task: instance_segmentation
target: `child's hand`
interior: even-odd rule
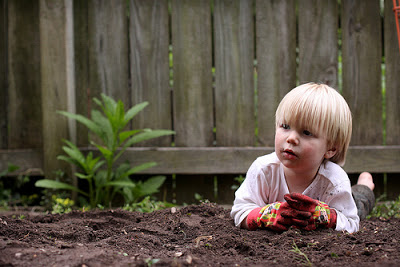
[[[290,226],[294,225],[298,227],[303,228],[307,226],[310,218],[311,218],[311,212],[296,210],[292,208],[285,202],[275,202],[270,204],[269,204],[260,209],[254,210],[259,212],[257,212],[249,215],[247,219],[247,223],[250,229],[263,228],[268,228],[275,231],[282,232],[287,230]]]
[[[311,230],[315,230],[319,226],[327,228],[336,228],[336,221],[337,215],[335,210],[330,208],[326,203],[313,199],[305,195],[297,193],[292,193],[284,196],[285,199],[290,206],[295,209],[301,211],[306,211],[311,213],[312,215],[310,219],[309,224],[302,229]]]

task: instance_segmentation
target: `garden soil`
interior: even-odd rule
[[[372,219],[361,222],[359,232],[352,234],[326,229],[308,232],[294,229],[279,234],[266,230],[249,231],[236,228],[229,214],[230,210],[218,205],[208,203],[145,213],[116,210],[80,212],[76,211],[64,215],[41,214],[0,214],[0,266],[177,266],[299,266],[303,265],[314,266],[400,266],[400,219]]]

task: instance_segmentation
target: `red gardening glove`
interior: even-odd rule
[[[314,230],[319,227],[330,228],[336,228],[336,223],[337,215],[335,210],[330,208],[326,203],[313,199],[305,195],[298,193],[292,193],[290,194],[286,194],[284,197],[287,202],[292,208],[302,211],[310,212],[312,215],[309,221],[309,224],[305,227],[299,227],[307,230]]]
[[[263,207],[254,209],[250,212],[247,218],[247,224],[250,230],[254,230],[258,228],[268,228],[274,231],[281,232],[288,230],[290,226],[294,225],[298,227],[306,227],[311,216],[311,212],[296,210],[292,208],[285,202],[274,202]]]

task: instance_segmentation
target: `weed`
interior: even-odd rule
[[[231,186],[232,191],[233,190],[237,190],[242,183],[245,179],[245,177],[241,175],[239,176],[234,178],[234,179],[237,183]]]
[[[35,185],[39,187],[69,190],[75,191],[89,199],[89,204],[91,208],[102,206],[111,206],[113,200],[117,193],[124,197],[126,203],[132,203],[136,202],[142,197],[155,193],[165,180],[164,176],[156,176],[143,183],[139,182],[135,183],[128,177],[138,172],[156,165],[155,162],[144,163],[138,166],[132,167],[128,162],[115,166],[117,161],[126,150],[129,147],[139,142],[175,133],[169,130],[153,130],[149,129],[129,130],[125,130],[128,124],[134,117],[138,113],[144,109],[149,103],[145,102],[135,105],[125,113],[124,106],[121,100],[117,102],[102,93],[101,100],[94,98],[94,102],[100,107],[100,110],[92,110],[90,119],[84,116],[63,111],[59,111],[60,114],[77,121],[87,127],[90,133],[90,142],[98,149],[100,156],[95,157],[91,151],[86,156],[81,152],[77,146],[68,140],[64,140],[66,145],[62,147],[66,155],[58,155],[58,159],[63,160],[76,166],[81,171],[75,174],[78,178],[86,180],[88,184],[88,192],[83,191],[72,185],[52,180],[45,179],[37,181]]]
[[[14,184],[10,187],[7,187],[5,183],[0,179],[0,207],[7,209],[11,206],[25,206],[30,205],[36,202],[40,197],[36,194],[26,195],[21,192],[21,188],[27,185],[30,181],[30,177],[25,173],[29,173],[29,170],[24,173],[18,174],[13,180]],[[4,177],[11,174],[20,169],[20,167],[8,162],[7,169],[0,172],[0,178]]]
[[[52,209],[52,214],[59,214],[68,213],[72,211],[72,206],[74,205],[74,201],[68,198],[62,198],[55,196],[57,195],[52,195],[53,204]]]
[[[126,204],[123,208],[124,210],[131,211],[136,211],[148,213],[157,210],[163,209],[174,206],[173,204],[166,202],[159,201],[155,201],[150,198],[150,196],[146,196],[142,201],[135,203]]]
[[[329,255],[333,258],[339,258],[339,256],[335,253],[333,252]]]
[[[300,261],[305,265],[308,266],[312,266],[312,265],[311,261],[310,261],[305,253],[300,250],[295,242],[296,241],[293,241],[293,245],[292,247],[293,249],[289,251],[296,253],[298,255],[295,258]]]
[[[154,264],[155,264],[161,260],[159,259],[157,259],[147,258],[145,261],[148,267],[149,265],[149,267],[152,266]]]
[[[381,197],[376,200],[376,203],[373,209],[367,218],[377,217],[378,218],[389,218],[391,217],[400,218],[400,194],[397,199],[393,201],[389,201],[381,202],[380,200],[386,196],[382,195]]]

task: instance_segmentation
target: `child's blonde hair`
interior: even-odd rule
[[[296,126],[318,134],[322,134],[327,138],[328,144],[328,149],[336,149],[336,154],[330,160],[342,166],[344,165],[347,152],[351,137],[352,129],[352,118],[350,109],[344,98],[334,89],[324,84],[308,83],[299,86],[290,91],[282,100],[279,105],[276,112],[276,127],[283,123]]]

